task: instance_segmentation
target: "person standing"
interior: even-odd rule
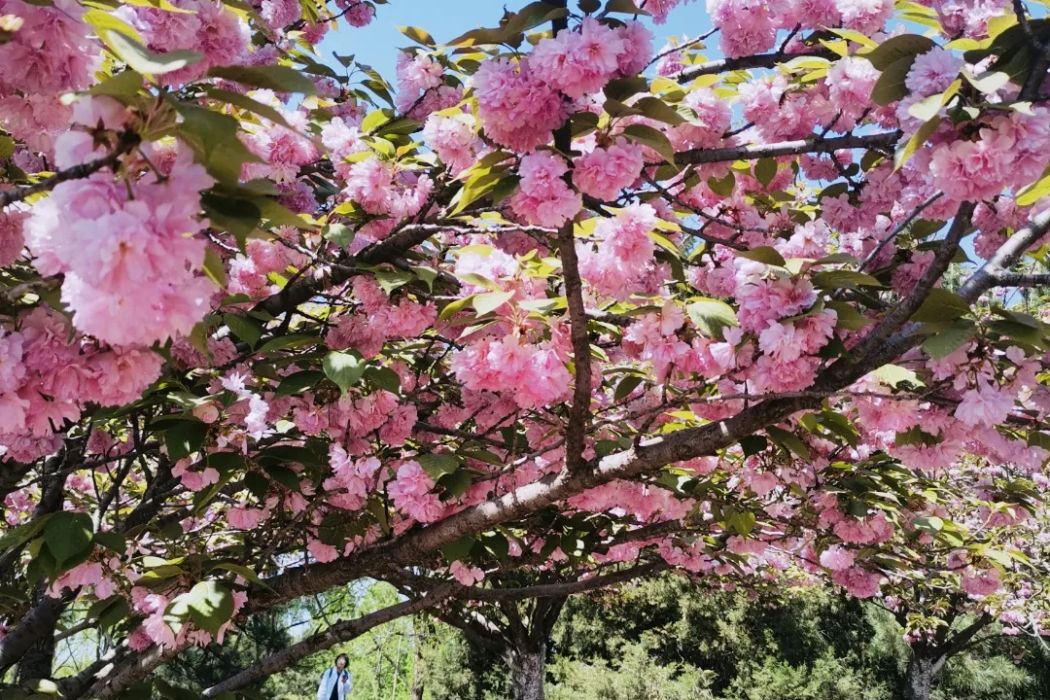
[[[346,700],[352,689],[352,676],[347,669],[349,659],[346,654],[339,654],[336,658],[334,666],[327,669],[321,677],[317,693],[317,700]]]

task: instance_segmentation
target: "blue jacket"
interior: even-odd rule
[[[336,685],[338,677],[338,672],[336,668],[331,667],[324,672],[321,678],[317,694],[317,700],[330,700],[333,689]],[[352,677],[349,671],[344,669],[345,682],[339,682],[338,687],[338,696],[339,700],[346,700],[352,689]]]

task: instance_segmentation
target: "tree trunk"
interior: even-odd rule
[[[912,656],[908,665],[905,682],[904,696],[906,700],[929,700],[936,671],[934,660],[926,657]]]
[[[510,649],[506,652],[507,662],[510,672],[513,696],[513,700],[544,700],[545,664],[546,644],[540,644],[538,649]]]

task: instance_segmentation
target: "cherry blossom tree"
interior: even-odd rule
[[[337,24],[368,25],[375,2],[163,0],[130,3],[0,0],[0,266],[0,488],[5,526],[0,540],[0,672],[8,692],[113,699],[149,681],[153,670],[191,645],[221,644],[247,617],[367,576],[404,585],[406,600],[309,639],[314,652],[391,619],[455,601],[553,595],[543,582],[501,593],[501,577],[537,575],[564,561],[569,581],[610,581],[652,564],[698,575],[752,577],[803,563],[857,597],[898,596],[899,585],[937,568],[937,597],[990,595],[994,576],[1014,592],[1038,580],[1023,560],[990,555],[988,541],[1025,554],[1011,527],[1042,538],[1050,402],[1045,307],[1022,309],[1014,292],[1047,285],[1050,21],[1021,0],[856,0],[708,0],[713,31],[660,44],[654,39],[680,0],[548,0],[523,4],[440,43],[423,29],[406,26],[393,82],[346,55],[327,65],[314,47]],[[54,679],[54,642],[81,634],[100,651],[77,676]],[[899,553],[966,530],[963,543],[919,557]],[[296,661],[292,653],[267,661],[266,673]]]

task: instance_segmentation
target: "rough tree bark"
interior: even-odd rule
[[[546,644],[542,641],[535,647],[529,644],[526,648],[508,647],[504,655],[510,674],[513,696],[514,700],[544,700],[545,696],[544,684],[545,678]]]

